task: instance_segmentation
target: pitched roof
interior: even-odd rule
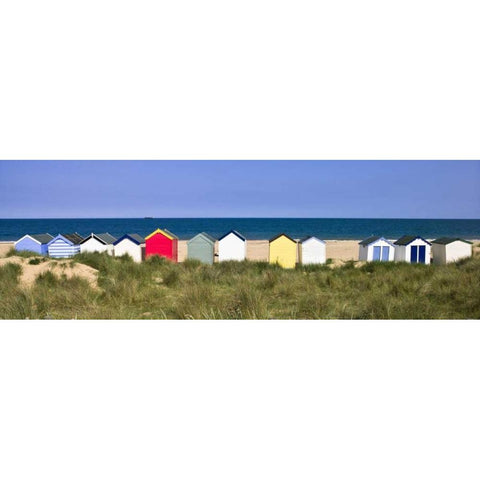
[[[62,235],[64,238],[68,240],[74,244],[78,245],[79,244],[83,241],[83,237],[81,237],[78,233],[74,232],[76,233],[62,234]]]
[[[404,235],[395,242],[393,243],[396,245],[402,246],[406,246],[413,242],[415,240],[419,239],[428,244],[428,245],[432,245],[427,241],[426,240],[419,236],[408,235]]]
[[[368,245],[382,238],[381,236],[372,236],[365,239],[360,242],[359,241],[359,245]]]
[[[187,241],[190,242],[198,237],[202,237],[206,239],[208,241],[212,243],[215,243],[216,240],[211,236],[205,232],[201,232],[190,239],[190,240]]]
[[[95,234],[98,238],[105,242],[105,244],[112,244],[116,241],[116,237],[115,237],[107,232],[105,233]]]
[[[178,236],[177,236],[167,229],[165,228],[164,227],[163,231],[168,234],[168,235],[174,239],[177,239],[178,241]]]
[[[389,245],[394,246],[392,243],[383,237],[381,236],[372,236],[358,243],[361,245],[366,246],[376,242],[379,240],[382,240],[389,244]]]
[[[166,229],[161,229],[157,228],[156,230],[145,237],[145,240],[147,240],[157,234],[160,234],[170,239],[170,240],[177,239],[179,238]]]
[[[244,241],[246,241],[246,238],[237,231],[235,230],[231,230],[225,234],[218,239],[219,241],[223,239],[229,235],[232,234],[236,235],[239,238]]]
[[[51,241],[54,237],[51,235],[47,233],[45,234],[34,234],[28,235],[32,238],[36,240],[42,244],[46,244]]]
[[[286,237],[286,238],[295,243],[297,242],[289,236],[284,233],[280,233],[269,240],[270,243],[274,241],[282,236]]]
[[[91,233],[89,236],[85,237],[81,243],[85,243],[87,241],[92,238],[96,238],[98,240],[102,243],[106,245],[112,244],[116,241],[115,237],[108,233]]]
[[[314,239],[320,242],[325,244],[325,241],[317,238],[318,237],[312,236],[306,236],[299,240],[299,243],[303,243],[308,240],[313,239]]]
[[[129,239],[138,245],[145,243],[145,239],[139,235],[135,233],[131,234],[126,234],[121,237],[112,244],[116,245],[122,241],[126,239]]]
[[[458,241],[460,241],[468,244],[472,244],[472,242],[470,242],[464,239],[459,238],[447,237],[442,237],[432,241],[434,242],[431,243],[446,245],[453,242]]]

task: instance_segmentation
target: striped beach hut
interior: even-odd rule
[[[295,268],[297,259],[297,242],[286,234],[282,233],[269,240],[269,263],[274,264],[278,263],[282,268]]]
[[[432,241],[432,255],[434,264],[444,264],[454,262],[464,258],[472,257],[473,244],[465,239],[449,237],[442,237]]]
[[[140,263],[144,259],[145,253],[145,239],[139,235],[135,233],[131,234],[126,234],[118,239],[113,243],[114,247],[114,254],[116,257],[125,255],[126,254],[130,256],[135,262]]]
[[[395,245],[383,237],[379,236],[373,236],[364,240],[359,243],[359,260],[368,262],[373,261],[394,261],[394,253]]]
[[[429,264],[430,260],[431,243],[430,243],[421,237],[412,235],[404,235],[395,242],[394,243],[395,247],[394,258],[396,262],[404,261],[402,262]]]
[[[146,237],[145,238],[145,257],[148,258],[149,256],[156,255],[164,257],[176,262],[178,261],[178,237],[166,229],[157,229]]]
[[[206,233],[204,232],[198,234],[187,242],[187,259],[195,259],[199,260],[204,263],[210,264],[214,264],[214,259],[215,239]]]
[[[29,234],[25,235],[18,240],[14,244],[14,249],[17,251],[31,251],[43,255],[48,255],[48,244],[53,238],[53,236],[47,233],[45,234]]]
[[[80,253],[80,244],[84,239],[77,233],[71,233],[69,234],[59,234],[54,238],[47,244],[48,250],[48,255],[53,258],[68,258]]]
[[[245,260],[246,256],[246,238],[238,232],[234,230],[233,229],[218,239],[218,261],[241,261]]]
[[[324,264],[326,261],[326,245],[324,241],[317,238],[318,237],[311,236],[303,238],[299,242],[299,262],[303,264]]]

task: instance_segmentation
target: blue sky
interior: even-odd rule
[[[145,217],[297,217],[418,218],[480,218],[480,161],[0,161],[0,218]]]

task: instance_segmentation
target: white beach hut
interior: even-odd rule
[[[218,239],[218,261],[241,261],[245,260],[246,256],[246,238],[236,231],[232,230]]]
[[[114,248],[113,244],[117,239],[108,233],[102,233],[98,234],[92,233],[87,237],[86,237],[80,245],[80,252],[107,252],[111,255],[113,255]]]
[[[430,264],[431,250],[431,243],[430,243],[421,237],[406,235],[400,238],[394,243],[395,247],[394,261],[401,262]]]
[[[472,243],[464,239],[447,237],[443,237],[432,241],[432,255],[434,264],[444,264],[457,261],[458,260],[472,256]]]
[[[326,245],[324,241],[312,236],[306,237],[300,240],[298,244],[299,246],[299,262],[305,265],[308,264],[322,264],[326,262]]]
[[[359,261],[394,261],[394,245],[383,237],[377,236],[372,236],[359,243]]]
[[[137,234],[126,234],[114,242],[114,254],[116,257],[126,254],[130,255],[134,261],[140,263],[144,259],[145,255],[145,239]]]

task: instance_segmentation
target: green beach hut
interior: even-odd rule
[[[195,259],[199,260],[204,263],[209,264],[213,264],[214,258],[215,239],[203,231],[191,239],[187,243],[187,259]]]

